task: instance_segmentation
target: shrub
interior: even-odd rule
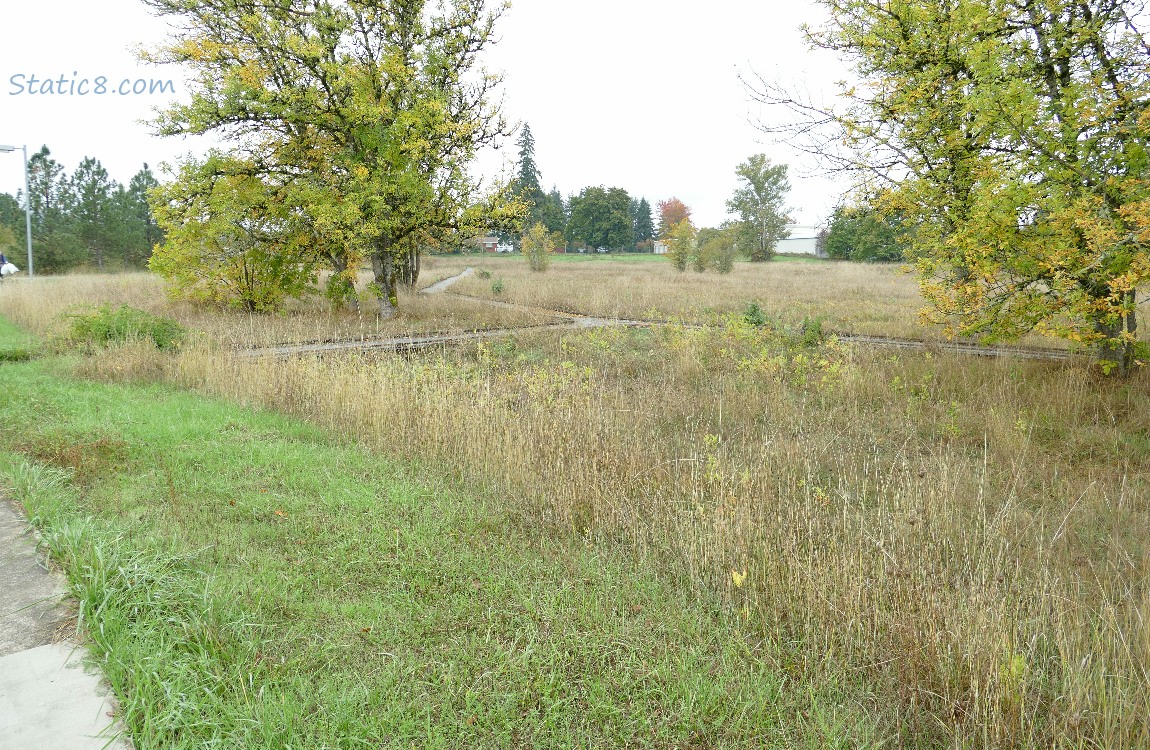
[[[552,235],[542,223],[537,223],[521,237],[522,251],[528,260],[529,266],[532,271],[541,272],[546,270],[550,263],[552,249],[557,245],[558,239]]]
[[[0,346],[0,362],[10,362],[27,361],[31,359],[33,355],[32,350],[25,347],[13,346]]]
[[[355,274],[354,268],[351,272],[333,273],[328,279],[324,290],[324,294],[334,307],[354,306],[359,302],[354,280]]]
[[[672,227],[669,231],[665,240],[668,246],[667,257],[678,271],[685,271],[692,256],[696,254],[697,242],[697,229],[687,220],[683,220]]]
[[[174,320],[156,315],[125,305],[115,307],[106,303],[90,312],[69,314],[66,318],[69,322],[66,340],[74,346],[103,347],[112,344],[149,340],[159,349],[177,348],[186,337],[186,329]]]
[[[744,310],[743,319],[747,324],[758,327],[765,326],[770,322],[765,311],[755,301],[749,302]]]
[[[804,317],[800,325],[798,339],[798,343],[807,347],[814,347],[819,345],[828,337],[823,327],[824,318],[820,317],[814,318]]]

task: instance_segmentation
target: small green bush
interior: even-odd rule
[[[804,317],[800,325],[798,341],[802,346],[811,347],[817,346],[823,342],[827,335],[823,327],[824,319],[821,317],[814,318]]]
[[[502,278],[497,278],[492,282],[491,289],[493,294],[498,295],[502,293],[504,289],[504,282]]]
[[[17,362],[32,360],[33,355],[32,351],[26,347],[12,346],[0,346],[0,362]]]
[[[765,311],[757,303],[753,301],[748,303],[743,313],[743,320],[750,325],[760,327],[768,325],[769,319]]]
[[[112,344],[146,340],[151,340],[159,350],[177,348],[186,338],[186,329],[176,321],[125,305],[116,308],[109,304],[105,304],[90,312],[69,314],[67,318],[69,322],[66,338],[70,344],[79,346],[102,347]]]

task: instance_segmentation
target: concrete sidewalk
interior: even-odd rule
[[[65,600],[63,579],[47,570],[37,553],[34,532],[14,504],[0,497],[0,750],[130,750],[130,743],[119,737],[121,728],[112,718],[115,706],[100,675],[85,667],[86,651],[71,638],[71,616]]]

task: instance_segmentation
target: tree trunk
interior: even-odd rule
[[[391,252],[390,243],[382,239],[377,241],[375,250],[372,254],[372,264],[376,291],[379,296],[379,318],[384,319],[391,319],[396,313],[398,309],[397,280],[396,276],[395,259]]]
[[[418,247],[413,247],[405,252],[401,259],[401,281],[406,287],[413,288],[417,285],[420,270],[421,253]]]
[[[1131,291],[1125,294],[1122,307],[1123,311],[1113,322],[1100,318],[1095,319],[1094,328],[1096,333],[1101,334],[1103,338],[1098,344],[1097,353],[1099,361],[1106,372],[1114,372],[1123,376],[1129,374],[1135,366],[1137,322],[1136,317],[1136,303],[1135,292]],[[1124,333],[1128,334],[1127,338],[1122,337]]]

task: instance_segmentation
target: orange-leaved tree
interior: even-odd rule
[[[676,197],[672,197],[668,199],[659,201],[656,206],[658,214],[657,236],[663,240],[667,240],[673,227],[684,221],[690,220],[692,210]]]

